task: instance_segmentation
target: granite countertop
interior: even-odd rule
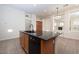
[[[47,40],[57,37],[59,34],[60,33],[56,33],[48,31],[43,31],[42,33],[38,32],[40,33],[33,32],[35,33],[31,33],[27,32],[28,35],[40,38],[40,39]]]

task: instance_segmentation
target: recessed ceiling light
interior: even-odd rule
[[[8,32],[13,32],[13,29],[8,29]]]

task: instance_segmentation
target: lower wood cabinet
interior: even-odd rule
[[[44,54],[54,54],[54,43],[53,39],[48,39],[50,40],[41,40],[41,53]]]
[[[28,54],[29,50],[29,36],[26,34],[22,32],[20,32],[20,43],[25,52],[27,52]]]

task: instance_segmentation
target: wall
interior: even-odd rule
[[[57,32],[63,32],[61,33],[65,32],[69,32],[70,30],[70,14],[64,14],[66,15],[62,15],[61,18],[56,20],[55,18],[54,21],[56,24],[57,25],[54,24],[52,25],[56,25],[53,27],[55,28],[54,31]],[[61,29],[63,30],[58,30],[58,29],[59,26],[63,28]],[[61,26],[60,25],[60,23],[63,23],[63,25]]]
[[[53,31],[53,16],[52,16],[42,19],[43,23],[43,31]]]
[[[19,37],[19,31],[21,30],[25,30],[25,12],[11,7],[3,5],[0,5],[0,40],[2,40],[14,38]],[[13,29],[13,32],[9,33],[8,30],[9,29]]]
[[[71,21],[72,21],[71,17],[71,13],[78,12],[79,12],[79,8],[74,8],[70,10],[65,10],[64,14],[62,15],[61,15],[63,19],[60,19],[57,21],[61,20],[59,21],[63,20],[64,24],[63,30],[61,31],[60,32],[72,32],[71,29]],[[49,16],[48,18],[44,18],[43,21],[43,29],[44,31],[48,30],[46,31],[52,31],[50,30],[54,31],[58,31],[59,32],[57,29],[55,29],[54,24],[55,26],[54,22],[55,18],[54,20],[54,15]],[[58,24],[57,26],[59,26]],[[51,29],[51,27],[52,27],[52,28]]]
[[[64,19],[63,18],[64,22],[64,30],[63,28],[64,31],[62,32],[73,32],[72,30],[71,29],[71,25],[72,27],[71,22],[73,21],[72,17],[73,18],[71,15],[72,13],[79,12],[79,8],[74,8],[74,9],[66,11],[63,17]],[[79,32],[79,31],[77,31],[75,30],[74,32],[78,32]]]
[[[34,30],[36,30],[36,15],[34,14],[27,14],[27,13],[25,14],[29,16],[27,17],[25,17],[25,30],[30,30],[30,26],[29,28],[30,24],[34,24],[33,25]]]
[[[70,32],[70,14],[68,13],[64,15],[64,20],[63,18],[64,22],[64,25],[63,32]]]
[[[32,14],[32,18],[31,19],[33,26],[33,27],[36,32],[36,15],[34,14]]]

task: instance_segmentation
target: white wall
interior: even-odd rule
[[[67,14],[61,16],[61,18],[56,20],[55,18],[54,21],[56,24],[57,25],[53,28],[55,28],[54,31],[59,32],[63,32],[61,33],[65,32],[69,32],[70,30],[70,14],[67,13]],[[58,30],[58,28],[60,25],[60,23],[63,23],[62,30]],[[54,25],[54,24],[53,23],[53,25]]]
[[[25,12],[11,7],[7,6],[0,5],[0,40],[3,40],[13,38],[19,37],[19,31],[21,30],[25,30]],[[13,29],[13,32],[11,33],[8,32],[8,29]]]
[[[33,26],[33,27],[36,32],[36,15],[32,14],[32,18],[31,19]]]
[[[66,32],[70,32],[70,14],[68,13],[69,14],[65,14],[64,17],[64,26],[63,31]]]
[[[53,16],[49,16],[51,17],[45,18],[41,21],[43,21],[43,31],[53,31]]]
[[[33,28],[36,32],[36,15],[34,14],[27,14],[27,13],[25,14],[30,16],[28,17],[26,17],[25,20],[25,30],[31,30],[29,26],[31,25],[29,24],[33,24]]]
[[[63,15],[61,15],[62,17],[62,19],[57,20],[59,21],[63,21],[64,23],[63,30],[62,31],[58,31],[58,29],[55,29],[54,24],[54,20],[55,20],[53,15],[49,16],[51,17],[45,18],[43,20],[43,30],[46,31],[46,30],[51,31],[51,30],[55,32],[63,32],[61,33],[66,32],[71,32],[70,21],[72,21],[71,16],[70,14],[74,12],[71,11],[65,11],[67,12]],[[75,9],[74,11],[76,12]],[[58,24],[57,26],[59,26]],[[78,13],[78,10],[77,11]]]

